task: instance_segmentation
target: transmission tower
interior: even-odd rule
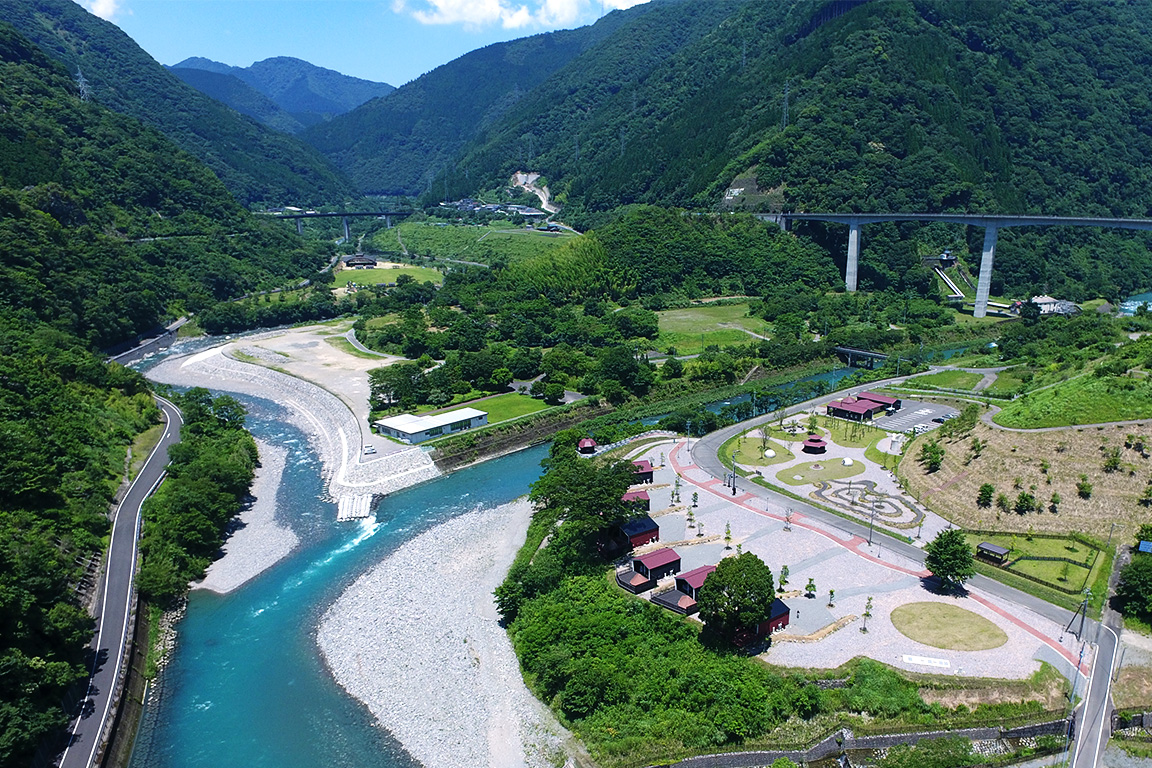
[[[91,99],[91,93],[89,84],[79,67],[76,74],[76,79],[79,95],[82,101],[87,102]]]

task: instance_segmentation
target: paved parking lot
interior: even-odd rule
[[[931,430],[941,425],[933,421],[935,418],[958,415],[959,411],[952,407],[936,403],[908,400],[903,400],[901,409],[893,415],[879,418],[874,421],[875,426],[890,432],[907,432],[919,426],[924,426]]]

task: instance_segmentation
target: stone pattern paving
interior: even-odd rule
[[[785,509],[762,498],[739,492],[732,498],[730,489],[692,464],[687,445],[682,441],[648,446],[630,459],[649,458],[655,466],[651,496],[653,513],[665,542],[684,538],[685,510],[669,511],[676,477],[681,476],[680,508],[690,505],[693,491],[700,495],[693,513],[708,534],[724,533],[725,525],[731,525],[732,549],[726,550],[723,542],[679,548],[683,572],[736,554],[737,548],[755,553],[769,565],[778,580],[782,564],[789,566],[788,590],[803,590],[810,576],[816,584],[815,598],[797,597],[785,600],[795,611],[788,634],[813,634],[836,620],[863,615],[867,598],[872,595],[873,605],[867,633],[861,633],[862,620],[854,621],[814,643],[775,642],[762,657],[775,665],[811,668],[834,668],[862,654],[909,671],[1023,680],[1039,669],[1041,660],[1059,665],[1069,675],[1081,646],[1073,635],[1063,636],[1062,627],[1025,609],[970,588],[967,597],[937,594],[925,588],[920,578],[927,575],[921,565],[884,548],[882,535],[874,538],[873,543],[798,513],[792,515],[791,531],[785,530]],[[894,608],[912,602],[936,602],[957,604],[993,622],[1009,636],[1006,645],[985,651],[948,651],[921,644],[898,632],[889,617]],[[948,662],[946,669],[905,661],[905,655]],[[833,607],[827,607],[829,588],[836,591]],[[661,453],[666,454],[665,466],[658,466]]]

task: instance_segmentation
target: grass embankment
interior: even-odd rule
[[[748,315],[749,305],[745,303],[733,304],[711,304],[658,312],[660,333],[657,342],[657,348],[666,351],[671,347],[675,349],[677,355],[700,354],[708,346],[724,346],[748,344],[759,340],[754,334],[761,336],[771,336],[772,325],[761,318]]]
[[[544,402],[522,394],[512,392],[491,397],[475,402],[472,406],[488,413],[488,423],[493,424],[545,410],[551,407]]]
[[[438,222],[404,222],[396,227],[377,233],[374,239],[375,246],[385,251],[400,251],[406,249],[410,255],[488,263],[499,256],[513,261],[547,253],[578,236],[568,231],[544,232],[504,223],[492,223],[487,225],[453,224]]]
[[[150,427],[136,436],[133,441],[130,454],[131,458],[128,468],[128,479],[133,481],[163,435],[166,428],[164,424],[158,424]]]
[[[1008,405],[993,418],[996,423],[1006,427],[1027,429],[1122,421],[1152,418],[1152,378],[1100,377],[1085,375],[1058,384],[1047,389],[1022,396]]]
[[[912,388],[919,387],[925,387],[947,389],[972,390],[983,378],[983,374],[956,370],[948,370],[914,377],[907,382],[907,386]]]
[[[355,347],[348,339],[338,336],[333,336],[324,339],[325,342],[344,353],[357,358],[382,361],[386,360],[382,356],[363,351]]]
[[[405,265],[401,266],[380,266],[368,269],[343,269],[335,274],[333,288],[342,288],[351,282],[360,285],[371,285],[395,283],[400,275],[410,275],[417,283],[430,282],[438,285],[443,283],[444,276],[442,272],[426,267]]]
[[[1008,639],[1006,633],[989,620],[972,612],[954,605],[934,602],[920,602],[901,605],[891,612],[892,623],[899,632],[912,640],[934,647],[948,650],[975,651],[992,649],[1004,645]]]

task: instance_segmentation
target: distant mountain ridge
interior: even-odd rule
[[[0,0],[0,17],[74,74],[81,69],[90,85],[94,101],[157,128],[183,149],[205,162],[235,196],[245,204],[285,204],[310,205],[342,201],[355,195],[352,186],[315,150],[296,139],[273,130],[248,117],[236,113],[181,81],[148,55],[118,27],[89,13],[73,0]]]
[[[248,67],[235,67],[201,57],[191,57],[169,67],[175,74],[212,97],[279,130],[295,132],[345,113],[373,99],[386,96],[395,90],[393,86],[350,76],[291,57],[274,57],[257,62]],[[193,73],[206,72],[237,79],[272,102],[284,115],[269,110],[247,93],[223,80]],[[284,118],[289,116],[294,123],[290,123]]]
[[[278,131],[285,133],[298,133],[304,129],[304,124],[280,107],[275,101],[232,74],[202,69],[179,67],[170,67],[169,71],[186,83],[206,95]]]

